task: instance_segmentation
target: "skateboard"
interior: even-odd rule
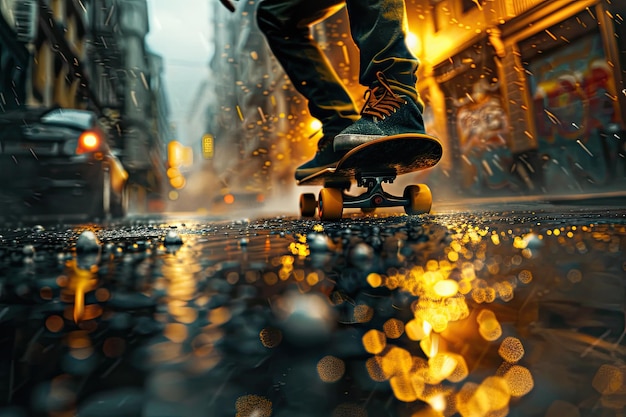
[[[424,184],[406,186],[403,196],[394,196],[383,190],[383,183],[393,183],[397,176],[430,168],[437,164],[442,155],[442,146],[436,138],[425,134],[402,134],[390,136],[381,137],[351,149],[334,167],[327,167],[296,182],[298,186],[323,185],[318,198],[312,193],[305,193],[300,196],[300,212],[303,217],[314,217],[317,210],[321,220],[335,220],[341,218],[344,208],[359,208],[366,213],[371,212],[380,207],[404,207],[406,214],[420,214],[429,213],[432,205],[432,195],[428,186]],[[355,182],[357,186],[367,189],[361,194],[356,196],[346,193]]]

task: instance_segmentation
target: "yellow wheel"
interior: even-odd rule
[[[405,206],[405,212],[408,214],[424,214],[430,212],[432,205],[432,194],[430,188],[424,184],[417,185],[410,185],[405,188],[404,193],[404,197],[409,200]]]
[[[321,220],[336,220],[342,218],[343,204],[343,195],[341,190],[336,188],[322,188],[319,194],[319,215]]]
[[[317,202],[313,193],[305,193],[300,196],[300,204],[299,202],[301,217],[313,217],[317,208]]]

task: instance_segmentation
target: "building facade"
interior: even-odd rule
[[[29,52],[26,45],[34,36],[34,25],[30,25],[27,18],[36,3],[21,2],[2,0],[0,4],[0,66],[2,70],[0,74],[0,112],[18,108],[26,102],[26,86],[29,75]]]
[[[552,1],[548,0],[416,0],[408,2],[410,28],[418,37],[415,53],[422,59],[419,88],[427,104],[428,131],[444,139],[446,146],[445,160],[430,174],[453,186],[446,188],[453,194],[484,196],[489,195],[599,192],[625,188],[626,169],[624,124],[626,119],[624,26],[626,3],[603,0]]]

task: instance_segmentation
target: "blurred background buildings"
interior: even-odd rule
[[[149,30],[146,0],[0,0],[0,113],[22,107],[54,107],[88,109],[98,114],[109,127],[117,148],[121,149],[120,157],[129,175],[130,209],[136,211],[162,210],[169,190],[166,173],[168,168],[167,147],[172,135],[168,119],[168,104],[161,80],[162,58],[146,49],[145,38]]]
[[[292,171],[314,154],[320,125],[308,115],[306,105],[274,59],[255,23],[256,0],[234,2],[236,10],[232,13],[215,0],[208,0],[209,45],[213,45],[206,78],[195,92],[185,125],[185,137],[175,137],[168,121],[168,106],[162,79],[163,60],[145,47],[148,22],[146,0],[0,0],[0,49],[2,70],[0,74],[0,111],[28,103],[92,108],[108,119],[118,131],[137,191],[175,202],[171,207],[193,210],[238,202],[258,204],[295,187]],[[626,41],[626,3],[612,0],[407,0],[410,47],[421,60],[418,88],[426,104],[427,131],[441,139],[445,148],[444,158],[433,170],[409,176],[406,181],[428,182],[438,199],[471,197],[586,193],[625,190],[626,180]],[[313,32],[353,94],[357,104],[361,104],[365,87],[358,85],[358,52],[350,37],[345,10],[315,27]]]

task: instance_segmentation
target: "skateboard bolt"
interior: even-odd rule
[[[383,200],[383,197],[381,196],[375,196],[373,199],[373,203],[376,205],[378,205],[382,204]]]

